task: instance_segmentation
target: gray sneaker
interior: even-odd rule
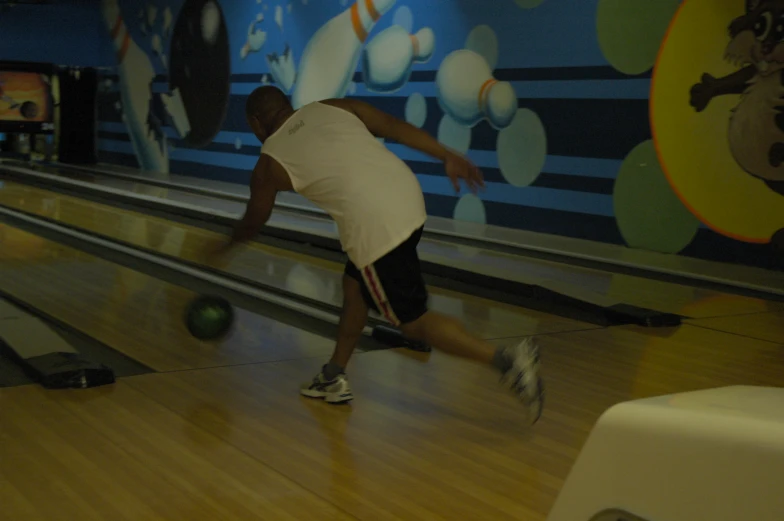
[[[332,380],[326,380],[322,371],[311,382],[303,385],[300,390],[301,395],[306,397],[322,399],[331,404],[340,404],[350,402],[353,398],[353,394],[345,374],[340,374]]]
[[[511,368],[502,375],[501,383],[512,390],[527,407],[531,424],[536,423],[541,417],[544,399],[544,385],[539,373],[540,368],[539,347],[532,338],[526,338],[516,345],[504,348],[503,353],[511,363]]]

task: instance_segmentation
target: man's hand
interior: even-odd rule
[[[232,257],[231,253],[235,250],[236,245],[229,237],[218,237],[206,241],[202,246],[199,261],[208,266],[218,269],[225,269]]]
[[[460,185],[459,180],[462,178],[472,193],[476,194],[479,189],[485,186],[481,171],[471,161],[464,157],[452,152],[448,152],[444,163],[447,175],[451,180],[456,192],[460,193]]]

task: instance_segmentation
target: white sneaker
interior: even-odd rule
[[[510,388],[527,407],[529,411],[529,417],[532,424],[536,423],[541,416],[544,402],[544,385],[539,373],[540,367],[539,348],[535,341],[529,337],[514,346],[504,348],[503,353],[512,364],[511,368],[503,374],[501,380],[502,384]]]
[[[345,374],[340,374],[332,380],[325,380],[322,370],[310,383],[303,384],[300,390],[300,394],[305,397],[322,399],[331,404],[337,404],[346,403],[353,400],[353,394]]]

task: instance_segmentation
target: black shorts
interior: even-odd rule
[[[417,246],[422,236],[423,228],[419,228],[404,242],[375,262],[360,271],[352,261],[348,261],[345,268],[345,274],[360,282],[364,299],[369,306],[396,326],[409,323],[418,319],[427,312],[428,292],[421,271],[420,263],[417,252]]]

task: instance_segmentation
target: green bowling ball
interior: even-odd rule
[[[216,340],[225,336],[232,327],[234,320],[234,311],[232,306],[225,298],[207,295],[202,295],[197,297],[188,305],[185,316],[186,326],[191,335],[200,340]]]

